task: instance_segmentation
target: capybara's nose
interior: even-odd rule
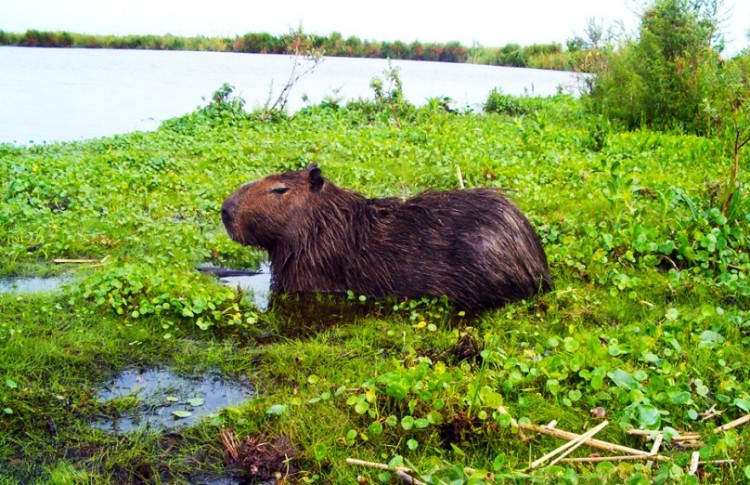
[[[221,214],[222,220],[225,225],[229,225],[232,221],[234,216],[234,204],[230,200],[226,200],[223,204],[221,210]]]

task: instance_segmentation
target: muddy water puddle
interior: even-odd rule
[[[96,395],[99,400],[106,403],[117,400],[117,406],[122,410],[116,418],[102,418],[91,424],[95,428],[114,433],[124,433],[141,429],[160,431],[194,424],[204,417],[215,415],[225,408],[235,406],[254,397],[256,393],[248,381],[226,379],[217,373],[209,373],[195,377],[178,375],[165,368],[141,369],[129,368],[103,386]]]
[[[69,282],[68,278],[60,277],[29,277],[27,278],[18,278],[0,279],[0,294],[6,293],[23,294],[46,292],[56,291],[61,289],[63,285]]]

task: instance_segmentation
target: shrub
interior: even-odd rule
[[[681,128],[697,133],[706,133],[709,127],[709,120],[703,108],[703,101],[713,95],[720,64],[720,49],[716,46],[718,21],[717,16],[718,2],[714,0],[657,0],[642,14],[638,40],[624,43],[621,48],[611,53],[600,67],[592,83],[588,99],[593,110],[610,117],[621,119],[631,128],[646,125],[660,129]]]
[[[485,102],[483,109],[485,112],[490,113],[506,114],[512,116],[522,115],[530,112],[529,108],[521,102],[519,98],[504,94],[498,89],[493,89]]]

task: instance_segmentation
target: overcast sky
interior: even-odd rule
[[[367,1],[345,0],[215,0],[211,1],[181,0],[0,0],[0,29],[12,32],[22,32],[28,29],[57,30],[96,34],[161,34],[219,36],[233,36],[250,32],[267,32],[277,35],[287,33],[290,29],[301,26],[305,32],[327,35],[334,31],[368,40],[394,40],[432,42],[458,41],[467,46],[476,42],[484,46],[500,46],[513,42],[525,45],[534,43],[563,42],[577,34],[582,35],[588,18],[595,18],[607,25],[622,20],[631,31],[637,24],[637,15],[644,0],[460,0],[456,1],[390,0]],[[750,0],[724,0],[723,16],[728,55],[732,54],[749,45],[747,33],[750,28]]]

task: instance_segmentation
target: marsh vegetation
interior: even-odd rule
[[[226,87],[203,108],[163,123],[158,130],[79,142],[22,147],[0,144],[0,244],[3,248],[0,274],[9,277],[64,274],[71,283],[58,292],[0,294],[0,481],[31,483],[190,483],[198,473],[314,483],[397,482],[399,465],[409,467],[426,483],[474,483],[520,481],[663,483],[740,482],[750,476],[750,426],[713,433],[717,426],[750,413],[750,203],[742,191],[746,183],[747,80],[741,59],[715,65],[715,88],[731,86],[736,102],[712,105],[711,122],[662,124],[656,116],[633,128],[628,118],[594,106],[608,94],[604,80],[583,101],[562,95],[538,98],[489,94],[485,112],[448,112],[438,98],[417,109],[398,95],[397,71],[386,72],[372,100],[326,102],[294,113],[247,112]],[[460,186],[504,188],[541,235],[556,290],[491,311],[471,315],[440,300],[372,300],[352,292],[341,299],[316,294],[306,301],[282,294],[261,311],[241,292],[197,271],[195,267],[256,268],[266,256],[230,241],[218,216],[222,200],[239,184],[270,174],[305,167],[317,162],[334,182],[373,197],[405,197],[426,189],[454,189]],[[187,427],[166,434],[146,429],[116,435],[89,425],[93,420],[137,408],[133,400],[100,401],[97,389],[123,370],[159,368],[190,376],[209,371],[250,383],[258,394]],[[587,464],[563,463],[526,473],[527,464],[560,445],[553,438],[519,431],[520,427],[557,421],[558,428],[582,432],[605,420],[610,422],[596,437],[633,448],[650,449],[627,429],[661,431],[665,437],[664,462],[624,461]],[[679,433],[700,432],[699,459],[734,460],[730,465],[702,464],[697,475],[688,474],[692,451],[673,438]],[[367,470],[346,466],[347,457],[388,464],[391,470]],[[89,260],[84,263],[54,263],[54,259]]]

